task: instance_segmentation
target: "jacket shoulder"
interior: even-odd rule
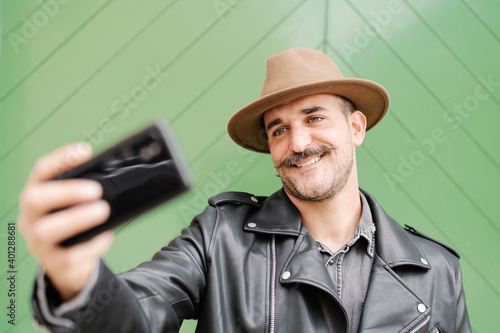
[[[219,206],[225,204],[243,204],[250,205],[256,207],[260,207],[262,201],[266,199],[266,197],[253,196],[253,194],[242,192],[228,191],[230,192],[223,192],[219,194],[213,196],[209,198],[208,203],[213,206]]]
[[[454,255],[459,259],[460,259],[460,255],[454,249],[447,245],[443,243],[438,241],[427,235],[406,224],[405,225],[405,230],[411,233],[412,234],[417,236],[428,240],[439,245],[447,250]]]

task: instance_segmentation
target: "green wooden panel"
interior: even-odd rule
[[[220,191],[237,190],[266,196],[280,187],[279,179],[274,176],[269,156],[249,152],[235,145],[226,134],[226,122],[234,112],[258,96],[264,76],[266,58],[287,48],[299,46],[317,48],[333,58],[346,76],[368,78],[383,84],[391,95],[391,109],[383,122],[367,134],[364,145],[357,151],[360,185],[374,194],[388,212],[400,222],[414,225],[460,251],[469,311],[474,332],[490,332],[499,326],[500,289],[496,280],[500,273],[500,264],[494,255],[500,253],[500,207],[495,189],[500,183],[500,155],[496,125],[500,122],[500,70],[497,63],[500,53],[500,6],[496,0],[442,0],[431,2],[408,0],[284,0],[276,1],[221,0],[79,1],[63,0],[11,1],[2,3],[0,65],[0,219],[0,261],[7,257],[6,235],[8,223],[15,221],[18,212],[17,201],[31,167],[38,157],[68,142],[89,140],[98,151],[158,116],[170,118],[196,179],[196,188],[190,193],[143,216],[137,221],[116,230],[116,239],[105,260],[115,272],[125,271],[145,260],[188,225],[192,217],[204,208],[207,198]],[[4,315],[0,323],[0,332],[38,332],[32,324],[29,301],[36,263],[25,247],[22,237],[17,235],[17,303],[16,326],[8,325]],[[6,274],[2,264],[0,274],[0,300],[4,309],[8,301]],[[143,90],[144,81],[153,72],[158,82],[154,89]],[[195,321],[188,321],[182,332],[194,331]]]

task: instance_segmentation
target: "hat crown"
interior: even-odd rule
[[[301,48],[293,48],[268,58],[267,63],[266,75],[260,97],[262,97],[282,90],[319,82],[343,79],[343,75],[333,61],[327,56],[321,52],[313,49]]]

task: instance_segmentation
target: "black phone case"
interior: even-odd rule
[[[96,180],[101,184],[104,190],[103,198],[111,205],[111,211],[109,219],[102,224],[89,230],[74,236],[62,242],[61,246],[70,246],[89,239],[104,231],[115,227],[136,217],[146,211],[189,190],[192,185],[192,178],[178,148],[170,129],[166,123],[158,121],[152,125],[99,154],[86,163],[55,178],[56,179],[83,178]]]

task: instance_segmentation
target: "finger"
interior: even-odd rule
[[[92,148],[90,144],[86,142],[79,142],[77,143],[64,146],[38,159],[28,179],[28,184],[32,184],[38,182],[51,179],[61,173],[69,170],[89,160],[92,155]]]
[[[57,245],[62,241],[101,224],[106,221],[110,213],[110,208],[108,203],[102,200],[78,205],[43,216],[37,222],[32,225],[31,229],[26,235],[35,247],[39,246],[43,247],[51,245]]]
[[[106,231],[84,242],[73,245],[69,247],[63,247],[57,246],[57,248],[53,249],[53,254],[51,260],[53,264],[59,266],[59,270],[62,267],[73,267],[87,261],[92,261],[103,256],[107,251],[113,242],[114,236],[111,231]]]
[[[85,179],[70,179],[62,181],[50,181],[28,186],[21,195],[19,201],[21,209],[21,213],[23,216],[22,221],[34,221],[43,215],[51,212],[55,210],[82,203],[99,199],[102,197],[103,191],[102,187],[98,182]]]
[[[68,252],[74,261],[76,263],[80,262],[86,258],[99,258],[103,256],[107,251],[111,245],[113,241],[114,237],[113,232],[107,231],[93,237],[89,240],[72,246],[64,249],[68,249]]]

